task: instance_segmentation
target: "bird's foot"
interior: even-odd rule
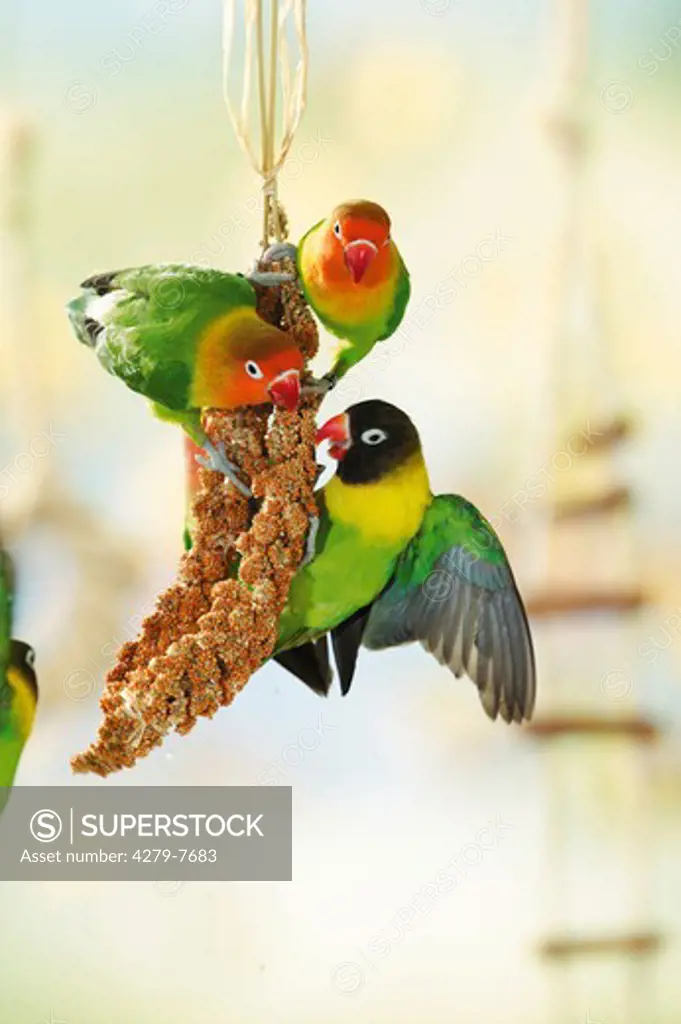
[[[216,445],[206,438],[202,445],[207,455],[195,455],[198,464],[209,470],[222,473],[236,488],[241,494],[248,498],[253,497],[250,489],[239,477],[238,467],[227,458],[223,442]]]
[[[319,516],[310,516],[309,528],[306,543],[305,554],[300,567],[306,566],[315,557],[316,542],[320,524],[320,520]]]
[[[295,279],[295,275],[291,273],[268,271],[262,271],[258,269],[256,264],[246,275],[247,280],[252,283],[265,287],[277,286],[286,283],[292,283]]]
[[[296,246],[289,242],[278,242],[269,246],[263,255],[263,262],[270,264],[274,262],[280,262],[286,258],[291,259],[295,265],[297,257],[297,251]]]
[[[295,265],[297,248],[290,243],[281,242],[269,246],[260,260],[256,261],[247,275],[247,279],[252,283],[267,287],[276,286],[294,281],[297,277],[294,273],[261,269],[262,266],[270,266],[274,262],[279,262],[287,258],[292,260]]]
[[[338,379],[337,375],[333,372],[329,372],[317,379],[313,379],[310,383],[303,386],[301,390],[301,395],[320,395],[324,396],[336,386]]]

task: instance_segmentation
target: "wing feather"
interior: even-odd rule
[[[467,674],[477,686],[485,712],[494,720],[499,714],[506,722],[528,720],[535,706],[536,674],[531,635],[523,604],[503,548],[492,528],[471,504],[456,495],[441,495],[432,502],[421,529],[401,557],[391,583],[371,608],[362,643],[370,649],[379,649],[417,640],[457,677]]]
[[[94,349],[99,361],[108,372],[122,380],[133,390],[174,411],[192,409],[191,390],[200,341],[207,326],[221,316],[240,306],[255,309],[256,294],[249,282],[239,275],[187,264],[157,264],[94,275],[83,282],[81,294],[66,307],[78,340]]]

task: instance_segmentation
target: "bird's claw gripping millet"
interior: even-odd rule
[[[253,497],[250,488],[238,477],[238,467],[227,458],[223,444],[215,445],[207,438],[202,445],[207,455],[197,455],[196,460],[198,464],[207,469],[222,473],[237,489],[243,495],[248,498]]]
[[[338,378],[333,372],[325,373],[321,378],[314,379],[308,384],[304,385],[301,390],[301,395],[325,395],[329,392],[336,386]]]
[[[250,283],[264,287],[271,287],[293,282],[296,279],[294,274],[282,272],[260,271],[254,266],[247,275],[247,279]]]
[[[285,259],[290,259],[295,265],[297,257],[297,249],[295,245],[289,242],[277,242],[269,246],[265,251],[262,258],[262,263],[269,264],[276,262],[281,262]]]
[[[311,562],[315,555],[316,547],[316,542],[320,524],[320,520],[319,516],[315,515],[310,517],[309,525],[309,529],[306,541],[305,553],[301,564],[301,568]]]

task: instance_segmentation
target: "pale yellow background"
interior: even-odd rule
[[[471,684],[453,680],[418,648],[376,656],[365,653],[350,698],[321,701],[274,667],[263,670],[230,709],[166,746],[121,780],[126,784],[250,784],[282,765],[294,792],[294,883],[187,886],[172,896],[149,885],[0,884],[0,1019],[11,1024],[111,1024],[387,1022],[526,1024],[559,1018],[537,954],[551,872],[543,847],[549,761],[522,732],[486,722]],[[62,307],[82,279],[95,270],[155,261],[210,258],[220,268],[243,269],[257,252],[256,182],[234,140],[220,96],[220,4],[215,0],[177,2],[159,29],[147,3],[3,2],[0,38],[0,105],[4,117],[23,120],[34,137],[30,280],[23,296],[23,362],[2,365],[1,465],[7,465],[49,422],[63,436],[49,457],[50,481],[91,511],[104,530],[88,560],[105,555],[77,606],[81,570],[59,526],[35,526],[13,545],[22,578],[16,633],[37,647],[42,699],[36,729],[20,768],[21,783],[66,783],[69,755],[87,744],[98,722],[97,691],[112,652],[174,570],[180,548],[183,502],[181,439],[173,430],[152,420],[143,401],[106,374],[70,334]],[[546,119],[555,97],[550,3],[311,0],[309,16],[310,100],[281,185],[294,239],[338,201],[360,194],[385,204],[413,280],[412,320],[403,350],[360,370],[328,403],[329,414],[360,396],[380,395],[408,409],[421,431],[435,490],[462,492],[498,522],[525,593],[542,579],[545,502],[538,498],[511,518],[506,502],[556,453],[549,376],[556,311],[553,293],[562,195]],[[635,681],[635,697],[676,728],[681,647],[675,636],[654,663],[636,656],[637,645],[656,638],[679,606],[681,557],[679,273],[680,54],[674,49],[651,75],[649,54],[680,15],[672,3],[593,2],[592,65],[583,103],[592,141],[587,204],[608,355],[596,371],[580,349],[571,372],[594,383],[588,401],[633,411],[640,429],[620,469],[635,485],[635,562],[655,601],[632,634],[590,658],[585,629],[555,651],[540,634],[539,666],[554,665],[593,706],[605,700],[598,684],[604,670],[623,666]],[[681,894],[677,730],[648,767],[660,799],[661,821],[644,848],[651,888],[643,927],[662,927],[670,942],[654,969],[659,999],[640,1023],[677,1022],[681,1003],[677,938]],[[629,853],[620,815],[574,823],[586,920],[622,909],[617,863]],[[402,909],[497,816],[511,828],[401,938],[397,929]],[[616,1023],[622,988],[614,972],[594,967],[584,978],[575,1019]],[[435,308],[428,297],[489,238],[503,236],[498,253]],[[626,803],[631,766],[625,754],[607,774],[596,809]],[[21,507],[36,481],[27,473],[0,506],[0,517]],[[122,548],[129,555],[114,602],[108,556]],[[6,312],[17,295],[5,277],[1,293]],[[390,953],[377,960],[370,942],[387,939]],[[551,691],[551,673],[543,672],[539,706]]]

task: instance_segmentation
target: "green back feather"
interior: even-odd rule
[[[83,284],[84,292],[67,306],[68,312],[78,340],[94,348],[100,362],[107,371],[123,380],[127,386],[172,410],[189,409],[192,383],[196,367],[199,342],[206,327],[218,317],[244,306],[256,309],[256,295],[246,278],[212,269],[182,264],[161,264],[141,267],[93,277]]]
[[[411,293],[410,277],[405,264],[401,256],[398,251],[399,266],[396,292],[394,302],[389,314],[385,329],[378,340],[384,340],[390,337],[399,326],[403,318]]]
[[[296,251],[296,264],[298,276],[304,289],[304,277],[302,269],[302,255],[305,244],[307,240],[325,224],[325,219],[321,219],[312,226],[301,238]]]

